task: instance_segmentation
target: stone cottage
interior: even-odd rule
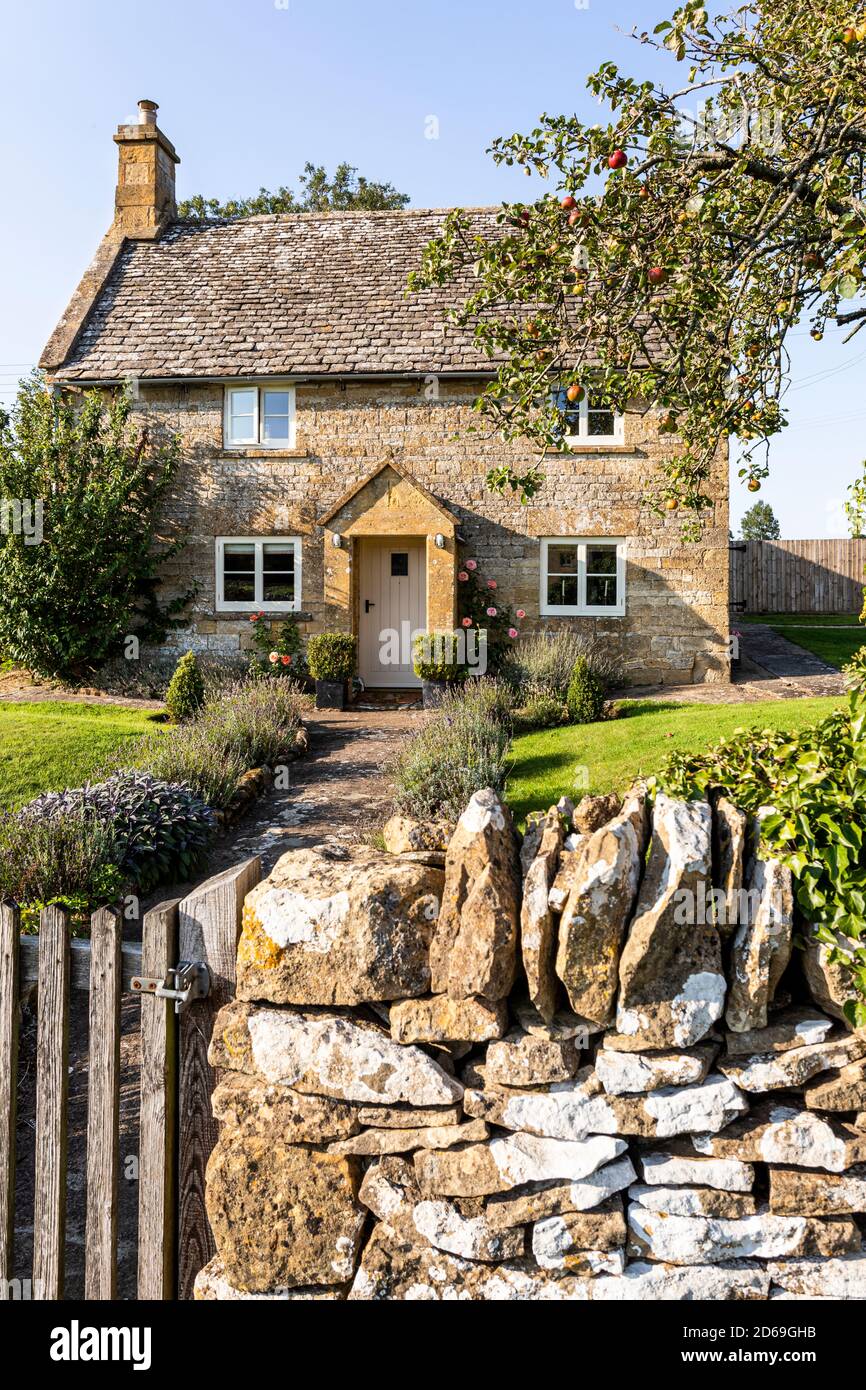
[[[282,215],[203,224],[178,221],[175,199],[176,150],[157,125],[155,103],[141,101],[138,124],[118,127],[119,167],[115,219],[43,355],[41,364],[57,388],[115,387],[129,381],[142,418],[182,435],[184,453],[170,518],[188,531],[189,543],[163,573],[165,597],[197,587],[186,629],[171,634],[176,647],[231,653],[248,640],[250,613],[295,614],[308,631],[352,630],[359,638],[359,673],[370,688],[415,685],[406,641],[397,661],[381,634],[454,627],[459,567],[472,557],[508,603],[525,611],[524,631],[569,624],[602,634],[619,656],[631,683],[728,680],[728,460],[720,451],[708,489],[714,505],[700,545],[682,543],[676,516],[658,518],[642,500],[655,461],[671,448],[652,413],[636,406],[620,418],[586,400],[567,414],[569,452],[545,459],[545,484],[529,506],[486,490],[487,470],[508,460],[522,472],[534,459],[530,446],[486,434],[471,407],[493,367],[469,334],[447,319],[466,286],[407,294],[406,278],[443,222],[443,210]],[[496,234],[496,208],[471,213],[479,234]]]

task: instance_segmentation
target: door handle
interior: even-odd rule
[[[375,603],[369,600],[365,600],[365,613],[369,613],[370,609],[375,606]]]

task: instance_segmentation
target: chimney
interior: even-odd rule
[[[180,162],[172,144],[159,129],[156,122],[158,106],[154,101],[142,100],[138,103],[138,124],[119,126],[114,138],[119,150],[118,182],[116,191],[114,228],[120,235],[135,239],[155,240],[167,224],[176,217],[175,184],[175,165]]]

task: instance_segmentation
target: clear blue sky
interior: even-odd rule
[[[605,119],[584,89],[584,77],[608,56],[638,74],[647,71],[648,54],[625,36],[633,24],[648,28],[675,8],[670,0],[504,0],[204,0],[150,0],[144,5],[122,5],[110,0],[0,0],[0,27],[6,56],[0,99],[5,206],[0,229],[0,399],[8,403],[18,376],[34,363],[111,218],[116,158],[111,134],[145,96],[160,103],[160,123],[181,156],[178,194],[239,195],[293,181],[307,159],[330,167],[347,159],[369,177],[392,181],[417,207],[492,203],[528,195],[534,185],[520,173],[496,169],[484,152],[494,136],[531,128],[540,112],[576,111],[584,118]],[[816,346],[803,329],[792,339],[794,386],[790,429],[773,448],[773,475],[761,494],[775,509],[787,537],[845,535],[842,500],[866,453],[866,333],[844,349],[837,331]],[[734,526],[751,498],[732,480]],[[424,138],[429,116],[439,119],[439,139]]]

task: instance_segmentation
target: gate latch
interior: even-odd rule
[[[132,977],[131,986],[133,991],[174,1001],[176,1014],[180,1014],[191,1002],[208,997],[211,983],[209,969],[204,962],[181,961],[177,966],[170,968],[164,981],[153,977]]]

